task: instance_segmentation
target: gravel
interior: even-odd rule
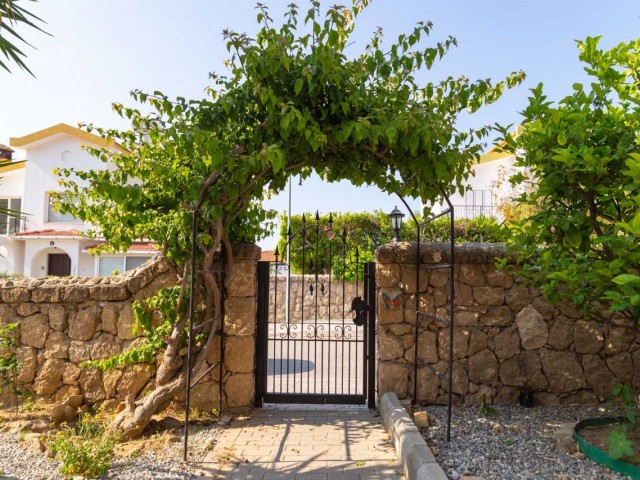
[[[532,480],[567,480],[582,479],[586,480],[623,479],[622,475],[615,473],[584,457],[581,453],[569,454],[558,450],[553,435],[561,424],[596,416],[603,416],[603,411],[595,407],[547,407],[525,408],[517,406],[495,406],[496,415],[481,416],[477,407],[454,407],[452,414],[451,443],[446,443],[446,407],[437,406],[427,408],[433,426],[423,430],[423,435],[450,479],[457,480],[464,476],[477,476],[484,479],[507,480],[523,479]]]
[[[169,445],[162,451],[160,456],[153,453],[145,453],[136,457],[119,458],[113,461],[110,470],[100,479],[137,480],[182,480],[202,478],[198,473],[198,466],[191,463],[185,464],[182,460],[182,442],[176,442]],[[64,480],[64,476],[60,474],[61,463],[47,457],[43,454],[38,454],[26,449],[20,439],[20,435],[16,433],[0,433],[0,479],[13,480]],[[214,443],[220,431],[220,426],[214,424],[206,427],[192,426],[189,445],[189,459],[195,462],[204,459],[207,451]]]

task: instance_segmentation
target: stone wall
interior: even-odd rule
[[[343,282],[333,279],[329,288],[329,275],[319,275],[317,283],[314,275],[291,275],[290,279],[290,298],[289,302],[290,318],[291,322],[300,322],[302,318],[304,301],[304,320],[314,319],[316,312],[316,296],[318,304],[318,319],[338,319],[342,318],[344,306],[344,318],[351,318],[348,313],[351,308],[351,303],[356,294],[356,282],[345,282],[343,295]],[[286,320],[287,291],[287,274],[278,274],[277,281],[274,274],[270,277],[269,322],[274,323],[279,323]],[[363,283],[358,282],[358,295],[363,296]]]
[[[144,338],[131,332],[134,322],[132,307],[134,301],[154,295],[160,288],[175,285],[177,278],[163,261],[155,260],[120,276],[90,278],[86,277],[36,279],[30,278],[3,279],[0,283],[0,323],[20,322],[17,355],[22,365],[18,379],[22,390],[32,391],[37,397],[59,402],[70,395],[81,394],[88,405],[108,401],[120,401],[127,395],[141,395],[154,387],[155,364],[139,364],[107,372],[79,367],[84,361],[102,360],[140,344]],[[256,265],[260,250],[252,245],[235,247],[237,262],[230,273],[225,321],[225,354],[223,376],[224,393],[223,404],[231,409],[243,409],[253,404],[254,390],[255,317]],[[193,390],[192,405],[202,408],[210,408],[218,406],[220,371],[216,368]],[[220,357],[220,342],[210,353],[208,363],[215,364]],[[177,400],[185,399],[183,394]]]
[[[519,278],[495,270],[494,260],[505,255],[501,245],[483,244],[467,244],[456,247],[453,391],[455,403],[478,404],[483,395],[489,403],[517,403],[518,390],[524,387],[534,391],[534,401],[540,405],[579,403],[606,400],[616,383],[625,382],[640,388],[640,334],[622,319],[603,323],[591,318],[584,318],[582,313],[571,306],[550,304],[534,289],[525,285]],[[381,247],[377,253],[378,323],[378,394],[393,390],[401,399],[413,396],[413,376],[416,275],[416,244],[398,243]],[[423,318],[420,326],[418,347],[419,365],[429,364],[445,375],[448,370],[449,328]],[[420,309],[443,318],[449,317],[449,269],[420,271]],[[420,367],[418,375],[418,401],[423,402],[446,403],[447,384],[426,367]],[[449,246],[441,244],[422,244],[421,249],[422,264],[435,264],[449,261]],[[396,309],[384,307],[382,292],[393,298],[400,293],[400,306]]]

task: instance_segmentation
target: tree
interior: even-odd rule
[[[17,31],[19,26],[26,26],[44,33],[46,33],[37,23],[44,23],[40,18],[31,13],[25,8],[18,4],[20,0],[0,0],[0,50],[4,55],[6,60],[0,59],[0,67],[10,72],[8,62],[14,62],[21,68],[33,75],[25,63],[26,54],[17,46],[20,44],[29,45]]]
[[[633,182],[624,172],[637,174],[638,136],[640,132],[640,74],[638,67],[640,60],[640,40],[620,44],[606,52],[598,47],[599,38],[589,38],[578,42],[580,60],[586,64],[585,71],[593,78],[589,89],[579,83],[573,84],[573,93],[555,104],[547,100],[541,85],[533,88],[528,107],[523,112],[524,133],[515,140],[503,131],[506,148],[517,155],[516,166],[525,169],[530,178],[521,173],[510,178],[512,183],[531,182],[518,199],[520,205],[530,207],[531,214],[514,226],[509,249],[516,255],[523,274],[553,300],[566,299],[594,315],[600,314],[597,302],[605,303],[637,325],[640,314],[640,284],[631,280],[638,272],[640,261],[640,238],[635,227],[639,223],[633,198],[640,190],[637,180]]]
[[[498,99],[504,88],[519,84],[524,74],[515,73],[495,85],[488,80],[449,79],[420,86],[415,78],[455,45],[453,37],[431,47],[420,47],[420,41],[431,32],[431,23],[420,23],[408,34],[401,35],[396,43],[384,48],[379,30],[361,53],[349,59],[346,54],[355,20],[368,2],[356,1],[350,10],[336,5],[322,14],[318,2],[313,0],[303,19],[296,5],[290,4],[282,25],[276,28],[267,8],[259,3],[257,20],[262,27],[254,38],[231,31],[222,32],[230,55],[228,76],[212,74],[213,84],[204,100],[169,99],[159,91],[152,94],[137,91],[132,94],[151,114],[117,104],[115,110],[131,121],[132,129],[124,131],[96,129],[105,137],[119,141],[127,152],[93,150],[95,156],[114,163],[117,169],[85,172],[60,171],[71,198],[63,209],[96,226],[95,232],[103,235],[113,249],[124,250],[138,237],[157,241],[180,277],[179,294],[175,296],[175,320],[166,336],[156,378],[156,389],[136,404],[132,398],[113,422],[126,438],[141,434],[153,413],[184,388],[187,372],[182,351],[188,317],[184,304],[191,296],[199,302],[197,324],[207,319],[216,319],[200,330],[194,349],[193,372],[201,371],[219,328],[224,286],[212,267],[221,257],[228,269],[233,263],[232,241],[254,240],[265,234],[260,224],[270,218],[259,203],[266,191],[281,192],[291,175],[307,177],[314,171],[327,181],[349,179],[354,185],[373,184],[384,190],[430,199],[438,197],[440,184],[448,190],[460,188],[472,162],[477,159],[482,146],[477,142],[489,132],[487,127],[474,131],[459,131],[455,126],[457,115]],[[194,293],[189,291],[190,226],[194,208],[201,219],[197,235],[196,268],[203,273],[197,276]],[[88,190],[76,182],[75,175],[91,184]]]

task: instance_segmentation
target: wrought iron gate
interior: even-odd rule
[[[330,215],[325,226],[317,213],[314,221],[307,222],[304,215],[301,229],[294,233],[288,232],[286,246],[280,251],[276,249],[274,261],[258,263],[258,311],[256,369],[256,407],[266,403],[352,404],[367,404],[371,408],[375,408],[375,264],[370,262],[361,265],[357,248],[350,251],[346,230],[336,236]],[[299,274],[293,274],[291,266],[286,263],[286,248],[297,249],[301,263],[298,267]],[[345,279],[347,272],[358,273],[362,270],[364,275],[358,275],[350,288]]]

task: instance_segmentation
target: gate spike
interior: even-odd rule
[[[277,262],[277,261],[279,254],[279,249],[277,245],[274,253],[275,253],[276,264]]]
[[[356,245],[355,256],[358,257],[360,256],[358,247]]]
[[[330,211],[329,218],[329,227],[332,227],[333,223],[332,214]]]
[[[302,224],[304,225],[306,222],[305,212],[304,214],[303,212],[302,217]]]
[[[343,236],[343,241],[346,241],[347,234],[346,227],[345,225],[343,228],[342,238]]]
[[[315,219],[317,223],[318,223],[320,219],[318,210],[317,209]]]
[[[291,237],[292,233],[291,232],[291,227],[289,224],[287,232],[287,237]]]

